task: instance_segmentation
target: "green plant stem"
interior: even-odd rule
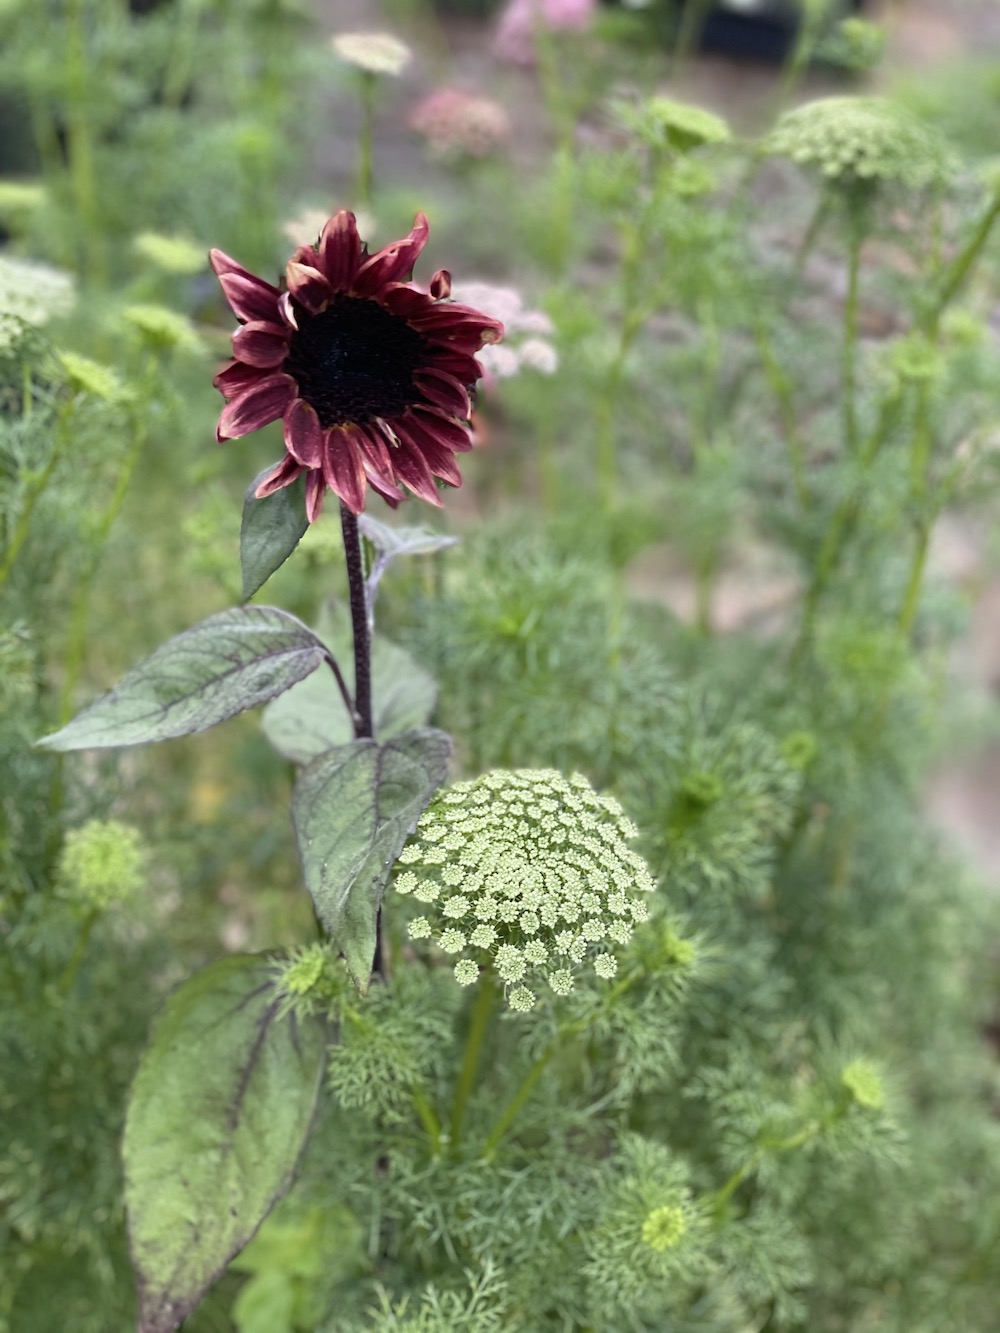
[[[439,1155],[441,1148],[441,1127],[439,1119],[424,1090],[420,1085],[414,1085],[411,1089],[412,1098],[415,1111],[431,1142],[433,1155]]]
[[[67,149],[71,185],[82,237],[82,270],[88,282],[103,282],[106,278],[102,230],[99,213],[93,138],[89,115],[91,68],[87,50],[86,27],[83,0],[67,0],[67,44],[65,62],[67,94]]]
[[[34,511],[64,453],[69,440],[65,408],[57,418],[51,454],[49,460],[27,489],[23,506],[0,564],[0,588],[5,586],[28,535]]]
[[[940,289],[925,318],[924,328],[932,336],[936,332],[941,316],[961,289],[984,247],[1000,214],[1000,191],[998,191],[964,246],[953,259],[945,276]]]
[[[487,967],[481,975],[471,1014],[462,1062],[455,1088],[450,1124],[450,1143],[452,1153],[457,1155],[461,1144],[462,1129],[468,1104],[474,1085],[495,1004],[498,987],[494,975]]]
[[[842,375],[841,389],[843,409],[843,434],[845,451],[850,455],[856,453],[858,440],[856,385],[860,256],[863,233],[859,220],[852,217],[848,245],[848,284],[843,314]]]
[[[798,426],[791,381],[781,366],[775,353],[768,333],[762,322],[756,321],[754,335],[765,376],[777,404],[779,419],[788,448],[796,497],[801,509],[810,508],[811,500],[807,479],[806,458],[806,447]]]
[[[810,1121],[799,1131],[782,1139],[764,1139],[743,1165],[733,1173],[711,1199],[710,1210],[717,1217],[722,1217],[729,1201],[740,1185],[756,1171],[768,1153],[776,1154],[793,1151],[814,1139],[844,1114],[846,1106],[840,1106],[822,1119]]]
[[[553,1037],[533,1063],[513,1096],[504,1108],[484,1144],[483,1155],[487,1160],[493,1158],[501,1141],[510,1129],[526,1103],[545,1069],[555,1054],[567,1040],[585,1031],[590,1024],[584,1019],[560,1025]],[[602,1007],[606,1011],[612,1007],[619,997],[645,975],[640,968],[625,975],[605,993]]]
[[[72,953],[59,983],[60,994],[67,996],[71,990],[87,953],[94,928],[100,916],[98,909],[92,908],[84,918]]]
[[[373,155],[373,134],[376,86],[376,74],[367,70],[360,70],[361,99],[361,118],[359,136],[359,148],[357,194],[359,206],[371,208],[374,190]]]
[[[70,617],[70,631],[65,661],[66,665],[60,696],[58,715],[59,726],[64,725],[72,715],[74,708],[74,696],[84,662],[87,636],[86,632],[92,586],[102,552],[120,511],[133,475],[146,442],[146,431],[139,418],[133,420],[134,441],[119,472],[111,498],[96,530],[92,555],[78,584]]]
[[[684,0],[671,59],[671,75],[676,78],[694,52],[700,39],[705,20],[711,5],[711,0]]]

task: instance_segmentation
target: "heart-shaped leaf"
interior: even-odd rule
[[[205,1291],[249,1240],[291,1183],[310,1130],[325,1063],[326,1035],[321,1021],[284,1015],[271,964],[261,957],[232,956],[207,967],[173,994],[156,1023],[132,1088],[123,1144],[128,1231],[140,1298],[140,1333],[172,1333],[198,1303]]]
[[[417,729],[384,744],[361,739],[321,755],[302,771],[293,792],[292,813],[307,885],[320,918],[337,947],[343,952],[351,975],[362,994],[367,990],[376,943],[377,915],[389,873],[417,819],[445,777],[451,746],[447,734],[431,729]]]
[[[274,468],[268,468],[254,479],[245,497],[242,514],[240,538],[240,554],[242,577],[242,595],[245,601],[253,596],[292,553],[309,526],[306,515],[304,481],[302,477],[268,496],[258,499],[255,494],[258,485]]]
[[[273,698],[315,670],[327,655],[324,645],[299,619],[273,607],[237,607],[212,616],[168,641],[130,671],[113,690],[91,704],[61,729],[37,743],[57,751],[128,745],[159,741],[200,731]]]

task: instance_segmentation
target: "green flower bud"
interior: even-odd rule
[[[644,1220],[642,1228],[642,1241],[656,1252],[664,1252],[678,1245],[687,1231],[687,1222],[684,1210],[680,1207],[672,1205],[664,1205],[651,1211]]]
[[[105,911],[116,903],[126,901],[134,895],[142,884],[145,858],[142,840],[138,831],[116,820],[93,820],[78,828],[67,831],[58,868],[58,882],[62,895],[84,912]]]
[[[884,1107],[885,1099],[884,1087],[881,1077],[876,1068],[870,1061],[863,1059],[856,1059],[845,1066],[841,1073],[841,1084],[855,1103],[868,1110],[880,1110]]]

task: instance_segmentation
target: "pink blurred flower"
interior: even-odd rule
[[[497,101],[458,89],[445,87],[431,92],[418,103],[409,116],[408,125],[423,137],[432,155],[446,160],[487,157],[498,149],[510,135],[510,121],[506,111]]]
[[[495,43],[495,51],[502,58],[521,65],[531,65],[535,59],[535,39],[539,24],[552,31],[565,30],[583,31],[588,26],[597,6],[597,0],[510,0],[500,17]]]

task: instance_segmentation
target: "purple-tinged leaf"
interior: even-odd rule
[[[244,600],[251,598],[292,553],[309,526],[305,508],[305,486],[301,477],[270,495],[257,499],[255,493],[261,481],[274,470],[271,466],[260,474],[251,485],[244,500],[240,537],[240,554],[242,577],[242,595]]]

